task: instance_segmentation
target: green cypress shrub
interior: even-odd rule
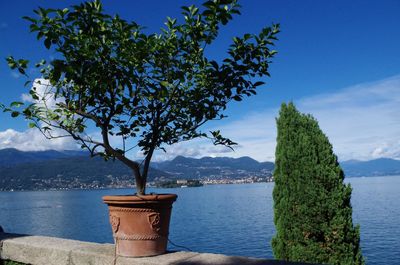
[[[344,183],[344,174],[339,164],[328,139],[320,129],[317,121],[310,115],[301,114],[295,107],[293,103],[282,104],[277,124],[278,133],[277,138],[275,169],[274,173],[275,185],[273,192],[274,206],[274,220],[277,232],[272,241],[273,252],[276,259],[291,261],[331,264],[364,264],[360,246],[359,226],[354,226],[352,220],[352,208],[350,202],[352,188]]]

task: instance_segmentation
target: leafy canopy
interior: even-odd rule
[[[14,102],[10,108],[6,108],[14,118],[20,114],[32,121],[29,126],[39,128],[48,138],[61,137],[54,132],[62,130],[76,140],[93,155],[100,155],[106,158],[118,158],[134,170],[145,182],[148,165],[155,150],[174,143],[200,137],[208,137],[216,144],[231,146],[234,142],[221,136],[219,131],[205,133],[199,129],[206,121],[225,118],[222,112],[230,101],[241,101],[243,97],[256,94],[256,88],[263,84],[260,78],[268,75],[269,62],[276,52],[270,49],[279,31],[279,25],[263,28],[259,34],[247,34],[234,38],[228,49],[226,58],[220,62],[207,58],[204,51],[217,37],[221,25],[227,24],[235,14],[241,14],[236,0],[205,1],[201,7],[191,6],[182,7],[183,20],[180,24],[177,19],[168,18],[160,33],[147,34],[138,23],[125,21],[117,15],[111,16],[104,13],[100,1],[87,2],[64,9],[35,9],[36,17],[25,17],[30,23],[30,31],[37,33],[37,39],[42,40],[45,47],[56,53],[56,58],[49,63],[43,60],[36,65],[42,74],[42,81],[34,82],[29,92],[34,103],[19,111],[15,110],[23,102]],[[138,164],[124,155],[131,147],[126,145],[128,139],[133,139],[145,156],[144,170],[140,173]],[[10,67],[25,75],[28,65],[28,60],[9,58],[7,60]],[[89,124],[96,126],[101,134],[101,140],[93,139],[88,133]],[[110,136],[122,137],[123,147],[115,147],[110,144]],[[43,92],[36,87],[40,82],[46,88]]]

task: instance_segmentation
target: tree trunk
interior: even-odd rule
[[[145,195],[146,191],[146,184],[141,178],[140,182],[137,182],[136,185],[137,195]]]
[[[140,169],[134,168],[133,167],[133,172],[135,179],[137,195],[145,195],[146,189],[146,184],[141,173],[140,174]]]

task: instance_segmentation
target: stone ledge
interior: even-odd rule
[[[98,265],[198,265],[218,264],[227,265],[239,264],[248,265],[253,265],[298,264],[302,263],[289,263],[280,261],[272,260],[243,257],[229,256],[217,254],[189,252],[173,252],[158,256],[141,258],[132,258],[118,257],[116,261],[114,259],[114,244],[102,244],[50,237],[0,233],[0,259],[11,260],[34,265],[79,265],[83,264]]]

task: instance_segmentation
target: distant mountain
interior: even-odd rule
[[[270,175],[274,168],[274,163],[270,162],[259,162],[249,157],[234,158],[224,157],[215,157],[217,158],[205,157],[200,159],[177,156],[174,160],[157,163],[152,163],[153,167],[159,169],[179,178],[242,178],[248,176],[261,176]],[[345,161],[340,163],[345,173],[346,177],[376,176],[395,175],[400,175],[400,160],[386,158],[374,159],[376,160],[364,161],[353,160]]]
[[[53,151],[25,152],[14,149],[2,149],[0,153],[0,190],[8,190],[13,189],[17,190],[73,188],[120,187],[125,187],[134,184],[133,175],[129,168],[119,161],[105,161],[100,157],[90,158],[85,152],[75,151]],[[249,157],[234,158],[222,157],[215,158],[207,157],[199,159],[178,156],[174,160],[151,164],[148,180],[153,181],[172,180],[181,178],[186,179],[202,179],[206,178],[217,179],[237,179],[251,177],[259,177],[264,178],[271,175],[274,163],[268,162],[261,163]]]
[[[177,156],[174,160],[157,163],[153,163],[152,166],[168,173],[171,175],[181,178],[191,178],[195,179],[206,178],[232,178],[237,179],[245,177],[263,177],[270,176],[275,164],[271,162],[265,162],[261,163],[249,157],[232,158],[226,157],[218,157],[214,158],[208,157],[204,157],[199,159],[193,158],[189,158],[181,156]]]
[[[86,152],[78,151],[56,151],[52,150],[46,151],[26,152],[8,148],[0,150],[0,190],[8,190],[12,189],[19,190],[73,188],[123,187],[131,186],[134,182],[134,178],[130,169],[119,161],[105,161],[100,157],[90,158]],[[181,179],[226,179],[263,178],[271,176],[275,164],[271,162],[259,162],[249,157],[232,158],[226,157],[204,157],[199,159],[178,156],[171,161],[157,162],[152,163],[149,172],[149,181],[157,181]],[[340,163],[347,177],[400,175],[400,161],[386,158],[367,161],[350,160]]]
[[[86,188],[109,187],[124,187],[131,186],[134,182],[133,174],[129,168],[120,161],[105,161],[99,157],[90,158],[87,153],[78,151],[53,151],[24,152],[14,149],[4,149],[0,151],[0,190],[26,190],[70,188]],[[150,167],[148,180],[151,181],[157,179],[173,179],[173,177],[166,173]]]
[[[61,151],[50,150],[42,151],[21,151],[16,149],[10,148],[6,149],[0,149],[0,167],[5,166],[13,166],[19,164],[36,162],[49,160],[56,159],[72,157],[85,156],[88,154],[82,151],[69,150]]]
[[[400,175],[400,160],[391,159],[387,158],[380,158],[375,160],[365,161],[351,160],[342,162],[340,163],[347,177],[373,176],[397,175]]]

